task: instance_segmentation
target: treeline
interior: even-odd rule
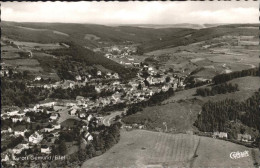
[[[144,108],[148,106],[152,106],[157,104],[160,103],[168,98],[173,95],[174,95],[174,92],[172,88],[171,88],[166,92],[162,92],[156,93],[152,96],[151,97],[149,100],[140,102],[132,105],[129,107],[126,113],[127,116],[137,113],[138,111],[142,111],[143,109]]]
[[[115,111],[124,109],[126,107],[126,103],[119,103],[115,104],[106,106],[103,108],[102,108],[101,112],[104,112]]]
[[[244,124],[249,127],[255,128],[259,130],[260,130],[260,91],[258,91],[251,97],[245,101],[243,102],[238,102],[232,99],[228,99],[221,101],[215,102],[209,101],[203,105],[201,114],[198,117],[195,123],[195,126],[199,128],[199,130],[205,132],[222,131],[226,131],[227,127],[225,126],[228,121],[237,121],[239,120]]]
[[[95,89],[95,86],[91,85],[85,85],[87,86],[79,87],[76,86],[76,87],[72,89],[71,88],[65,89],[60,88],[54,89],[50,95],[50,98],[67,99],[76,99],[77,96],[89,97],[93,97],[98,95],[98,94]]]
[[[226,74],[220,74],[215,76],[212,80],[214,84],[218,84],[226,82],[235,78],[245,77],[246,76],[260,76],[259,69],[259,67],[256,68],[248,69],[247,70],[237,71]]]
[[[185,88],[188,89],[196,87],[199,87],[210,83],[210,81],[209,80],[203,81],[196,81],[194,76],[189,76],[185,79],[184,83],[186,83],[186,84]]]
[[[238,85],[236,84],[232,85],[234,84],[228,83],[230,84],[225,83],[223,84],[216,85],[212,87],[210,88],[212,89],[208,88],[199,88],[196,90],[196,94],[204,97],[207,96],[213,96],[217,94],[222,94],[229,93],[233,92],[238,91]]]

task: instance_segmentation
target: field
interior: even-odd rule
[[[34,48],[45,49],[43,50],[51,49],[55,49],[62,48],[62,46],[61,46],[57,43],[49,43],[45,44],[41,43],[30,42],[18,41],[13,41],[14,43],[15,44],[24,49],[29,49],[27,50]]]
[[[17,59],[13,60],[6,60],[5,63],[8,64],[15,66],[38,66],[39,64],[39,62],[37,60],[33,59]]]
[[[1,54],[1,58],[4,59],[15,59],[20,58],[20,55],[18,53],[14,52],[2,52]]]
[[[153,130],[156,129],[160,129],[164,130],[166,129],[164,125],[163,126],[163,122],[166,122],[167,127],[167,131],[172,132],[185,132],[190,130],[194,130],[192,125],[195,121],[199,112],[200,112],[201,108],[201,107],[198,103],[197,105],[197,101],[189,100],[184,101],[171,103],[170,103],[163,105],[159,105],[145,108],[143,111],[127,117],[122,120],[126,123],[136,123],[145,124],[146,122],[146,127]]]
[[[82,168],[93,167],[152,167],[156,166],[160,167],[165,166],[183,166],[188,167],[190,162],[193,158],[195,151],[199,141],[199,137],[191,135],[179,134],[169,134],[156,132],[152,132],[143,130],[134,130],[129,132],[125,131],[121,131],[121,138],[118,144],[117,144],[104,154],[100,156],[94,158],[87,161],[83,164]]]
[[[246,69],[253,68],[259,65],[259,50],[254,43],[258,43],[258,40],[254,40],[255,36],[220,36],[220,37],[209,39],[202,41],[182,46],[165,48],[165,49],[156,50],[145,54],[146,55],[153,58],[161,63],[166,68],[172,68],[179,71],[184,71],[185,74],[188,74],[199,69],[200,69],[197,73],[193,73],[193,76],[205,78],[209,79],[218,74],[223,73],[229,73],[233,71],[238,71]],[[240,43],[238,39],[243,37],[250,38],[248,42],[249,45],[245,46]]]
[[[181,134],[168,134],[160,132],[154,132],[143,130],[134,130],[129,132],[125,131],[121,131],[121,138],[118,144],[117,144],[101,156],[96,157],[86,161],[80,168],[97,167],[156,167],[160,168],[165,167],[207,167],[211,166],[218,167],[229,167],[233,166],[236,167],[240,166],[245,167],[253,167],[253,162],[251,149],[246,147],[221,140],[205,137],[200,137],[195,135]],[[244,152],[242,151],[249,150],[249,157],[233,160],[229,157],[229,153],[237,151]],[[256,150],[254,155],[258,157],[259,151]],[[198,155],[197,158],[193,156]]]
[[[252,149],[239,145],[233,143],[215,139],[206,137],[202,137],[204,138],[200,138],[200,144],[196,154],[198,155],[193,164],[193,167],[254,167],[254,163],[252,155],[252,150],[255,150],[257,156],[258,155],[259,157],[259,150],[257,152],[257,149]],[[230,157],[230,153],[232,152],[236,152],[238,151],[240,152],[249,151],[249,157],[247,157],[236,159],[231,159]],[[260,163],[260,159],[258,156],[258,158],[255,159]]]

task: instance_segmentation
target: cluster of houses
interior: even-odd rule
[[[243,142],[253,142],[253,140],[252,136],[246,133],[242,134],[237,134],[237,140]],[[224,132],[213,132],[212,137],[215,138],[228,139],[228,133]]]
[[[8,162],[7,161],[13,162],[12,161],[16,160],[16,155],[18,155],[22,153],[22,151],[27,149],[34,148],[36,144],[40,149],[41,154],[50,154],[51,152],[51,146],[54,142],[59,136],[59,130],[61,129],[61,125],[57,123],[58,117],[57,113],[51,113],[48,123],[50,124],[46,127],[41,129],[34,132],[28,137],[26,134],[32,131],[31,128],[25,128],[23,125],[14,127],[14,128],[9,127],[5,129],[2,129],[1,132],[2,136],[6,136],[15,138],[20,136],[24,138],[23,142],[15,146],[14,148],[6,150],[5,152],[1,153],[2,157],[2,161]],[[49,102],[51,103],[46,103],[38,104],[31,108],[21,109],[17,109],[3,112],[1,115],[1,119],[4,120],[11,119],[13,123],[24,121],[29,124],[33,124],[35,122],[32,122],[29,116],[25,116],[27,112],[32,112],[36,113],[41,112],[43,111],[42,107],[50,107],[54,105],[56,103],[52,102]],[[46,137],[46,133],[47,133],[51,136],[48,137],[53,137],[51,142],[50,143],[44,142],[44,137]],[[46,113],[50,113],[50,111],[48,112]]]
[[[96,78],[89,74],[84,75],[86,76],[80,75],[78,75],[74,78],[76,79],[75,81],[69,80],[59,81],[54,83],[48,84],[36,84],[26,86],[28,87],[42,87],[48,89],[54,88],[55,89],[59,88],[64,89],[72,88],[70,89],[72,89],[76,87],[81,87],[86,86],[87,83],[95,83],[98,79],[98,78],[111,79],[117,80],[121,78],[120,77],[118,73],[113,73],[109,72],[103,73],[101,71],[97,71],[97,78]],[[42,77],[38,76],[36,77],[35,77],[34,81],[39,81],[43,78]]]
[[[131,55],[134,55],[132,54],[136,53],[136,47],[130,46],[122,46],[124,47],[117,46],[113,46],[111,47],[110,47],[105,50],[106,52],[105,57],[113,60],[123,65],[127,65],[125,66],[131,65],[136,66],[140,66],[140,63],[134,59]]]
[[[14,161],[18,159],[22,152],[27,149],[34,149],[36,145],[41,155],[50,154],[52,150],[52,146],[57,138],[58,139],[60,135],[60,131],[66,129],[61,126],[58,121],[59,117],[58,113],[55,111],[48,111],[47,109],[47,114],[51,114],[47,123],[48,125],[35,131],[31,133],[32,132],[31,128],[26,128],[23,126],[12,128],[10,127],[2,129],[1,132],[2,136],[15,138],[23,136],[23,141],[15,146],[16,147],[8,149],[1,153],[1,162],[5,162],[9,165],[15,165]],[[6,111],[1,114],[1,120],[11,119],[17,118],[18,121],[23,120],[26,122],[31,123],[30,117],[27,117],[26,114],[28,112],[33,112],[35,113],[42,112],[44,108],[48,108],[56,106],[62,103],[54,101],[46,100],[30,108],[27,108],[22,110],[17,108],[15,109],[6,109]],[[90,132],[88,132],[88,124],[79,129],[86,141],[86,142],[94,140]],[[77,103],[71,103],[67,102],[62,104],[67,106],[72,108],[77,106]],[[94,116],[91,114],[86,116],[88,123],[92,120]],[[100,121],[100,118],[97,117],[95,121],[96,122]],[[83,99],[78,98],[78,102]],[[25,134],[30,132],[30,134],[28,135]],[[14,122],[18,122],[15,119]]]

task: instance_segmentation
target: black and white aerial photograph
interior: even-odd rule
[[[1,2],[1,168],[8,168],[211,168],[260,168],[260,88],[259,1],[128,1],[124,2],[114,1],[104,2],[88,1],[19,2]]]

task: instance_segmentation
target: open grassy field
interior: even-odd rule
[[[15,60],[9,60],[11,61],[7,60],[5,62],[6,64],[10,64],[16,66],[14,65],[29,66],[35,66],[39,65],[39,62],[37,60],[33,59],[17,59]]]
[[[194,129],[192,125],[195,121],[199,112],[200,112],[201,108],[201,106],[195,101],[190,100],[186,100],[186,101],[177,102],[165,104],[166,105],[161,105],[150,107],[145,108],[143,111],[127,117],[122,120],[126,123],[136,123],[145,124],[148,129],[152,129],[152,130],[160,128],[161,129],[165,131],[165,129],[166,129],[162,122],[166,122],[167,126],[167,131],[172,132],[183,132]]]
[[[252,150],[255,150],[256,155],[255,160],[259,161],[260,163],[260,158],[258,157],[260,152],[256,149],[247,148],[247,147],[239,145],[229,142],[215,139],[207,137],[202,137],[204,138],[200,138],[200,144],[196,153],[198,156],[194,161],[192,165],[192,167],[254,167],[254,159],[252,155]],[[236,159],[231,159],[230,157],[230,153],[232,152],[236,152],[238,151],[240,152],[249,151],[249,157],[247,157]]]
[[[127,132],[122,130],[121,134],[121,138],[118,144],[117,144],[101,156],[96,157],[89,160],[85,161],[81,168],[108,167],[155,167],[203,167],[203,166],[207,167],[211,166],[218,167],[229,167],[233,166],[236,167],[240,166],[245,167],[253,167],[253,161],[251,149],[246,147],[229,142],[206,137],[200,137],[195,135],[181,134],[170,134],[159,132],[154,132],[143,130],[135,130]],[[232,152],[239,151],[244,152],[242,151],[249,150],[249,157],[233,160],[228,156]],[[254,155],[259,156],[259,151],[256,150]],[[198,158],[193,156],[198,155]]]
[[[15,59],[20,58],[20,55],[18,53],[14,52],[8,52],[10,51],[6,52],[1,52],[1,58],[4,59]]]
[[[104,154],[100,156],[96,157],[85,162],[82,166],[82,168],[97,167],[152,167],[156,166],[160,167],[165,166],[169,166],[188,167],[190,162],[193,158],[195,151],[199,141],[199,137],[191,135],[179,134],[170,134],[140,130],[134,130],[129,132],[125,131],[121,131],[121,138],[118,144],[117,144]]]
[[[14,43],[15,44],[22,47],[22,48],[27,49],[38,48],[47,50],[48,49],[55,49],[62,48],[59,43],[49,43],[45,44],[41,43],[30,42],[18,41],[13,41]]]

